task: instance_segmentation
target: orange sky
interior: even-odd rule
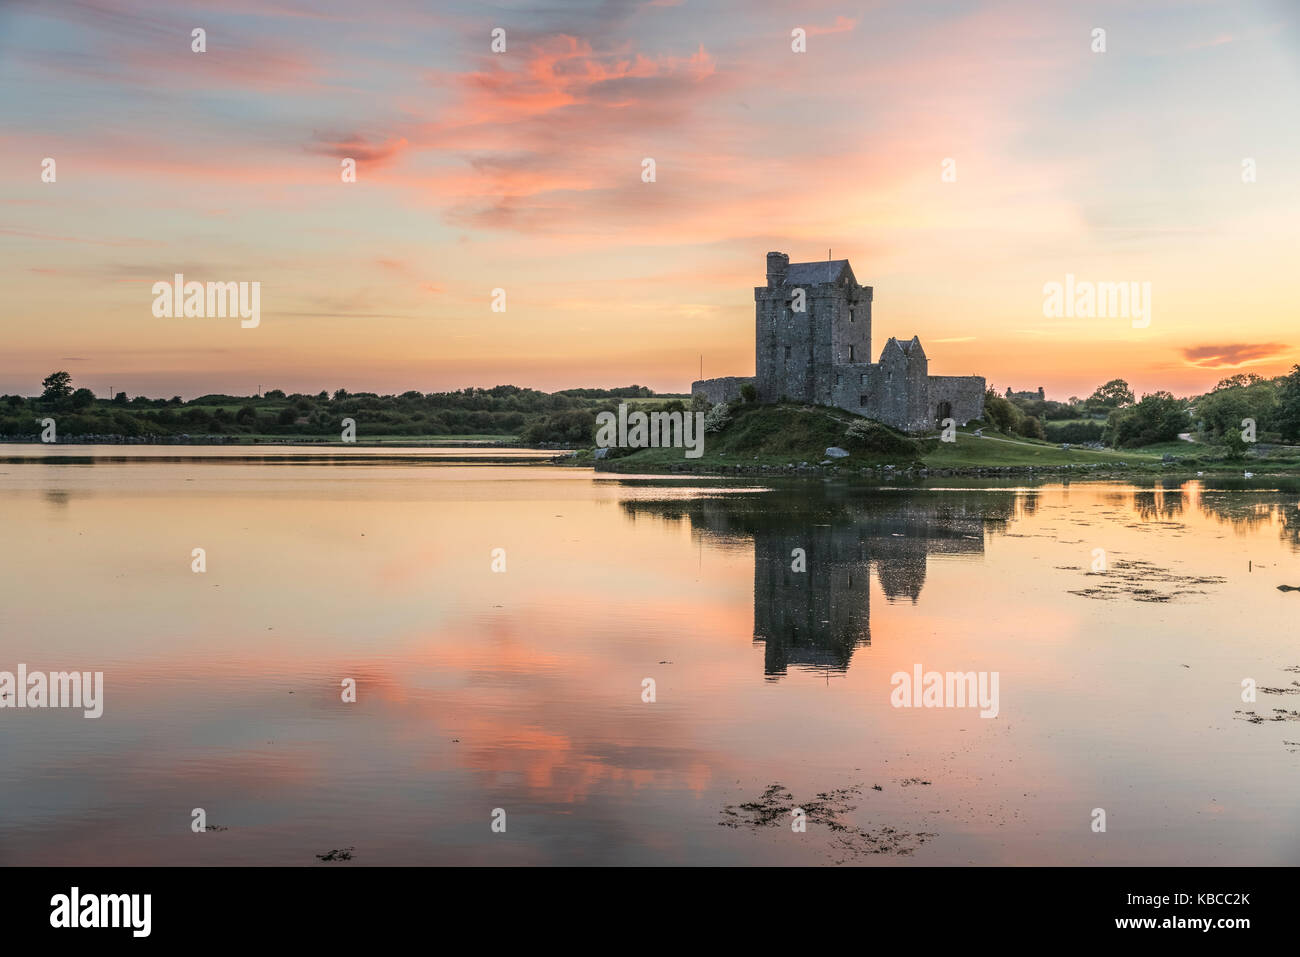
[[[21,2],[0,9],[0,267],[5,289],[0,392],[35,393],[47,372],[67,368],[77,385],[155,395],[292,390],[430,391],[507,382],[547,389],[633,383],[680,392],[699,374],[753,374],[753,286],[763,281],[765,252],[782,249],[794,260],[849,257],[859,281],[875,287],[873,351],[889,336],[921,335],[934,374],[983,374],[993,386],[1082,395],[1117,375],[1141,391],[1197,392],[1238,371],[1280,374],[1300,359],[1294,343],[1300,135],[1296,128],[1300,11],[1279,2],[962,3],[582,3],[501,10],[451,3],[435,12],[402,1],[361,8],[341,0],[211,3],[88,0],[55,6]],[[255,330],[227,318],[155,318],[151,285],[180,272],[189,280],[261,282],[262,317]],[[1152,321],[1044,317],[1044,285],[1071,274],[1081,281],[1151,283]],[[342,159],[357,160],[357,183],[341,182]],[[190,50],[194,26],[206,28],[206,53]],[[492,28],[506,30],[506,51],[491,52]],[[56,160],[56,182],[41,182],[44,158]],[[506,312],[489,309],[495,288],[506,290]],[[791,50],[793,29],[806,31],[806,53]],[[1106,29],[1106,52],[1093,52],[1093,29]],[[655,182],[642,182],[644,158],[656,160]],[[940,177],[944,159],[954,160],[955,182]]]

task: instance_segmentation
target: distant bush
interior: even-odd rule
[[[1179,434],[1189,428],[1189,420],[1186,411],[1186,402],[1173,396],[1167,392],[1159,391],[1145,396],[1137,404],[1112,411],[1106,425],[1105,440],[1116,448],[1133,448],[1177,440]]]
[[[1045,426],[1047,439],[1053,442],[1076,444],[1101,441],[1105,426],[1100,422],[1075,422],[1064,424],[1049,423]]]
[[[983,419],[988,422],[997,430],[1009,434],[1016,434],[1018,425],[1023,421],[1024,416],[1020,409],[1010,401],[990,390],[986,394],[985,398]]]
[[[1046,440],[1046,432],[1042,423],[1036,416],[1028,416],[1019,422],[1016,427],[1017,434],[1027,438],[1039,439]]]
[[[595,413],[586,409],[548,414],[531,422],[524,428],[521,438],[526,444],[567,444],[589,446],[593,444],[596,421]]]
[[[740,395],[744,402],[751,404],[757,402],[758,396],[756,387],[751,383],[745,383],[740,390]]]
[[[648,398],[654,396],[654,392],[647,387],[633,385],[631,386],[604,389],[596,388],[578,388],[563,390],[555,394],[578,398],[600,399],[609,398]],[[514,388],[514,387],[498,387],[498,389]]]

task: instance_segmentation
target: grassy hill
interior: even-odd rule
[[[722,432],[705,435],[703,457],[685,460],[682,448],[639,449],[601,463],[601,467],[611,471],[653,470],[684,464],[703,471],[736,464],[779,466],[804,462],[814,464],[824,459],[826,447],[844,445],[846,431],[851,421],[862,418],[831,407],[780,404],[776,405],[743,405],[737,408],[730,423]],[[912,456],[901,456],[902,460],[913,461]],[[868,458],[865,454],[861,462],[866,463]]]

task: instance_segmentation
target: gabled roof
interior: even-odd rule
[[[882,349],[879,361],[884,362],[892,347],[895,350],[906,355],[900,342],[895,337],[889,337]]]
[[[911,340],[905,342],[893,337],[888,338],[881,352],[880,361],[884,361],[892,348],[909,359],[926,358],[918,336],[914,336]]]
[[[786,285],[812,285],[824,283],[836,283],[846,272],[849,279],[855,282],[851,268],[847,259],[788,264],[785,279]]]

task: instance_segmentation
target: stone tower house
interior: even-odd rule
[[[785,253],[769,252],[766,259],[766,285],[755,288],[756,376],[703,380],[693,383],[692,394],[704,394],[710,401],[728,401],[738,396],[744,383],[754,383],[761,402],[793,401],[834,406],[874,419],[906,432],[927,431],[949,416],[960,424],[982,417],[986,381],[981,377],[929,376],[927,357],[918,337],[906,341],[888,338],[877,362],[870,362],[873,288],[858,283],[847,259],[792,264]]]

